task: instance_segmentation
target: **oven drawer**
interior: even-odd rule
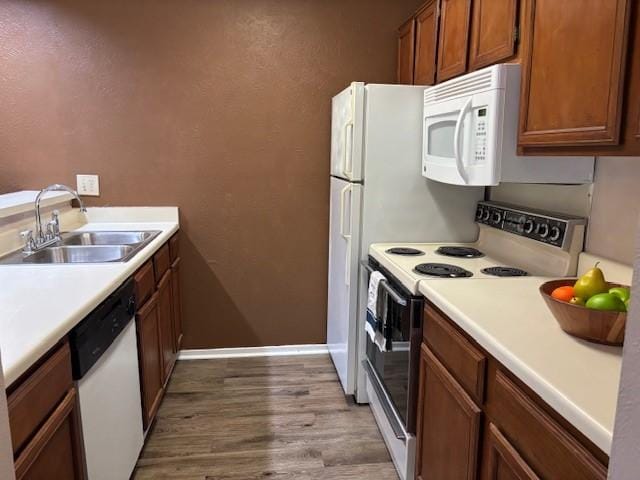
[[[452,324],[431,305],[425,305],[423,335],[424,341],[478,405],[482,405],[484,397],[487,359],[484,353],[463,336]]]

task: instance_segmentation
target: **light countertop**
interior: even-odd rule
[[[169,239],[179,228],[177,207],[134,208],[90,208],[87,215],[88,223],[77,229],[84,231],[107,230],[162,230],[160,234],[133,258],[125,263],[91,264],[25,265],[0,265],[0,351],[5,382],[7,387],[61,339],[79,322],[151,257],[155,251]]]
[[[537,288],[547,279],[540,277],[519,277],[494,281],[482,279],[466,279],[458,281],[432,279],[420,282],[419,291],[437,306],[493,356],[535,392],[548,404],[606,453],[610,454],[622,359],[622,348],[604,346],[580,340],[563,332],[541,297]]]

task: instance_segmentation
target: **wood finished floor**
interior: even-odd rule
[[[133,477],[137,480],[155,479],[208,480],[394,480],[398,478],[369,408],[352,404],[345,399],[329,356],[277,357],[187,361],[178,362],[159,411],[156,423],[150,433]]]

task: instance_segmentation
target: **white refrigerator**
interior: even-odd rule
[[[468,242],[477,239],[477,227],[474,222],[476,203],[484,197],[484,188],[452,186],[429,180],[421,176],[423,96],[426,87],[354,83],[332,99],[332,123],[330,189],[330,210],[327,345],[345,394],[355,396],[357,402],[366,404],[365,375],[360,362],[365,358],[364,328],[367,291],[366,276],[361,270],[359,261],[367,259],[369,244],[383,242]]]

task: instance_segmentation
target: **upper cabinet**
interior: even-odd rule
[[[469,70],[475,70],[507,59],[516,55],[516,48],[519,35],[518,20],[518,0],[474,0],[471,37],[471,45],[469,51]]]
[[[467,61],[469,33],[471,14],[471,0],[440,0],[440,20],[437,63],[437,82],[443,81],[467,72]]]
[[[413,82],[417,85],[432,85],[435,83],[436,71],[436,59],[438,35],[438,0],[431,0],[424,5],[416,14],[415,21],[416,28],[414,73]]]
[[[524,146],[548,146],[615,145],[620,141],[630,8],[631,0],[563,0],[528,0],[525,15],[525,22],[529,30],[523,49],[519,145]]]
[[[398,29],[398,38],[397,42],[398,46],[397,71],[397,82],[400,84],[413,84],[414,70],[415,31],[415,19],[411,18]]]
[[[428,0],[414,16],[398,29],[398,83],[422,85],[431,85],[488,65],[516,58],[517,50],[519,9],[518,0]]]

